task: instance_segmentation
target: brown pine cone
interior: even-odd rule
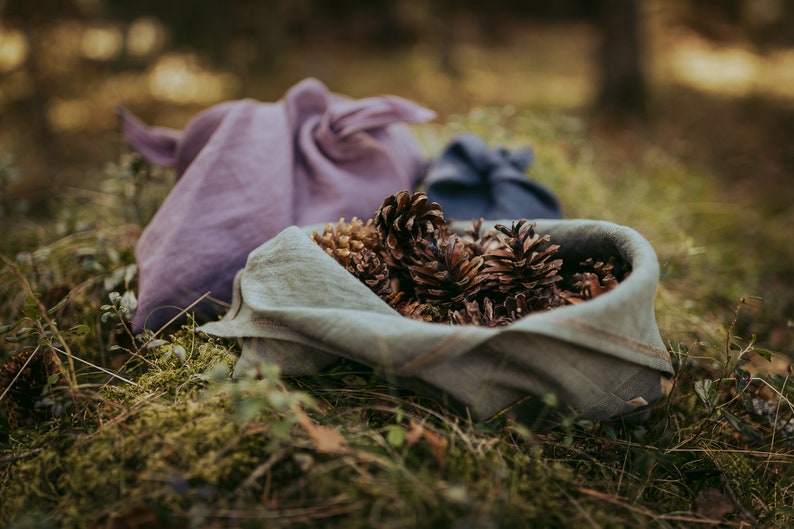
[[[312,233],[311,237],[317,244],[344,266],[349,266],[351,255],[359,253],[364,249],[375,251],[378,245],[377,232],[371,219],[364,222],[354,216],[348,224],[341,218],[335,226],[331,223],[326,224],[322,234],[316,231]]]
[[[485,297],[481,304],[474,300],[467,300],[463,302],[463,308],[458,310],[450,310],[448,316],[449,322],[454,325],[474,325],[488,327],[496,327],[506,325],[514,321],[503,314],[499,315],[490,298]]]
[[[617,286],[618,282],[623,280],[630,274],[630,266],[614,256],[610,256],[606,262],[602,261],[596,261],[592,258],[589,258],[579,264],[583,271],[591,271],[598,276],[602,289],[609,290]]]
[[[542,236],[536,233],[534,223],[528,223],[526,219],[522,219],[509,228],[503,225],[496,225],[497,235],[502,244],[498,247],[490,249],[484,254],[485,262],[483,273],[487,276],[486,287],[506,295],[535,290],[541,290],[552,287],[563,279],[559,274],[562,265],[562,259],[552,259],[560,245],[551,244],[549,235]]]
[[[484,260],[479,256],[471,256],[461,238],[456,235],[451,236],[430,247],[429,260],[423,263],[409,266],[410,275],[417,298],[423,301],[437,306],[445,313],[455,305],[478,295],[481,284],[486,277],[480,273]]]
[[[483,233],[482,225],[485,220],[481,218],[472,221],[472,227],[465,229],[465,234],[461,237],[471,255],[476,256],[487,254],[491,250],[495,249],[502,244],[496,236],[494,230],[488,230]]]
[[[350,272],[369,287],[373,292],[383,298],[391,294],[393,290],[388,268],[385,263],[382,263],[376,254],[364,248],[360,253],[352,253],[346,268]]]
[[[401,191],[395,195],[388,196],[375,213],[374,223],[385,250],[396,263],[388,262],[389,266],[397,265],[405,259],[411,261],[415,255],[425,250],[427,244],[433,243],[447,233],[447,227],[441,207],[438,203],[430,202],[426,194],[421,192],[411,194],[407,191]]]
[[[612,255],[607,262],[601,261],[595,261],[592,257],[580,262],[581,271],[573,274],[570,279],[570,288],[561,292],[560,296],[569,304],[576,304],[596,297],[616,287],[620,283],[613,273],[619,260]],[[628,274],[629,266],[621,265],[619,272],[624,279]]]
[[[422,321],[431,322],[438,322],[443,320],[444,314],[436,307],[430,304],[422,302],[412,298],[410,298],[393,306],[402,316]]]

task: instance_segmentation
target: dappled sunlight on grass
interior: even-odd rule
[[[790,104],[794,104],[794,50],[775,51],[765,56],[754,52],[747,46],[718,46],[694,35],[687,35],[679,39],[671,51],[669,60],[674,80],[683,84],[712,94],[731,97],[757,95],[771,96],[787,100]]]

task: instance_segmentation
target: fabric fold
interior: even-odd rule
[[[176,152],[182,133],[179,131],[160,127],[156,128],[148,127],[140,120],[125,108],[121,107],[117,109],[122,131],[125,141],[151,163],[170,167],[176,165]]]

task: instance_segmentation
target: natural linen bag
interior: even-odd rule
[[[303,375],[318,372],[340,357],[376,367],[410,389],[445,395],[454,403],[466,407],[474,420],[484,420],[533,396],[555,394],[562,403],[580,412],[583,418],[598,420],[641,410],[661,398],[673,369],[656,324],[653,303],[659,272],[656,255],[648,241],[632,229],[604,221],[582,220],[538,220],[536,232],[550,235],[553,243],[561,245],[558,256],[571,265],[589,257],[597,259],[616,255],[631,264],[631,273],[614,289],[583,303],[531,314],[507,326],[495,328],[428,323],[403,317],[316,245],[308,235],[317,227],[289,227],[250,254],[245,268],[236,275],[231,309],[221,320],[203,325],[199,330],[214,335],[240,338],[243,351],[233,374],[240,377],[253,374],[259,361],[280,363],[283,375]],[[520,420],[532,420],[533,406],[514,406]],[[460,231],[466,226],[453,222],[453,230]]]

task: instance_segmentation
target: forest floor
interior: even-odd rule
[[[759,188],[726,176],[653,142],[638,130],[606,128],[574,113],[483,108],[414,130],[429,153],[438,152],[453,135],[468,130],[495,145],[532,145],[537,155],[530,175],[559,193],[567,217],[606,219],[635,228],[654,244],[662,270],[656,302],[657,319],[676,369],[674,390],[641,426],[616,419],[593,424],[567,415],[549,430],[501,418],[480,423],[451,413],[438,403],[402,392],[366,368],[342,361],[321,376],[283,379],[275,369],[258,382],[231,384],[227,377],[239,351],[237,345],[192,332],[191,326],[148,336],[146,343],[129,337],[123,305],[136,284],[133,249],[141,228],[167,192],[172,180],[162,171],[135,173],[125,159],[105,168],[101,195],[78,193],[65,197],[50,220],[11,215],[4,219],[2,281],[3,354],[9,367],[14,354],[33,350],[51,375],[35,383],[35,369],[4,371],[3,406],[8,419],[0,428],[0,520],[11,527],[157,526],[254,527],[266,520],[271,527],[787,527],[793,522],[794,394],[789,376],[792,336],[790,280],[792,207],[751,194]]]
[[[794,205],[790,194],[794,152],[789,138],[794,116],[791,95],[776,89],[774,58],[755,69],[773,76],[748,87],[737,77],[722,80],[688,78],[673,67],[681,34],[669,35],[661,45],[671,60],[655,68],[650,115],[644,120],[611,120],[588,110],[594,71],[571,42],[593,42],[588,28],[528,32],[527,40],[486,50],[462,44],[455,50],[469,67],[457,77],[438,74],[427,51],[350,61],[347,49],[332,55],[290,56],[281,78],[252,78],[242,91],[223,92],[186,102],[156,97],[157,68],[191,74],[188,85],[226,86],[182,55],[173,53],[146,71],[93,79],[94,93],[60,99],[48,107],[59,132],[57,164],[30,143],[28,133],[3,127],[0,144],[17,158],[0,157],[0,181],[4,192],[19,171],[32,175],[10,200],[1,194],[0,277],[0,525],[11,527],[272,527],[632,527],[791,527],[794,523],[794,396],[791,378],[794,353]],[[652,243],[662,268],[655,304],[657,321],[676,370],[672,392],[642,425],[617,419],[592,423],[567,414],[548,429],[500,418],[480,423],[454,414],[439,403],[401,391],[370,369],[344,361],[315,377],[287,378],[272,369],[258,382],[232,383],[227,376],[239,353],[239,345],[193,332],[192,325],[136,339],[130,335],[124,307],[138,283],[133,250],[141,232],[174,183],[170,172],[157,168],[135,171],[113,125],[112,107],[121,100],[152,123],[181,127],[196,111],[230,94],[272,100],[309,72],[337,91],[358,97],[387,92],[412,98],[440,112],[437,122],[413,127],[428,156],[435,156],[458,132],[472,132],[494,146],[533,147],[536,159],[528,174],[558,194],[567,218],[604,219],[636,229]],[[684,36],[716,70],[728,56]],[[526,53],[543,43],[555,53]],[[9,123],[22,123],[26,117],[9,113]]]

